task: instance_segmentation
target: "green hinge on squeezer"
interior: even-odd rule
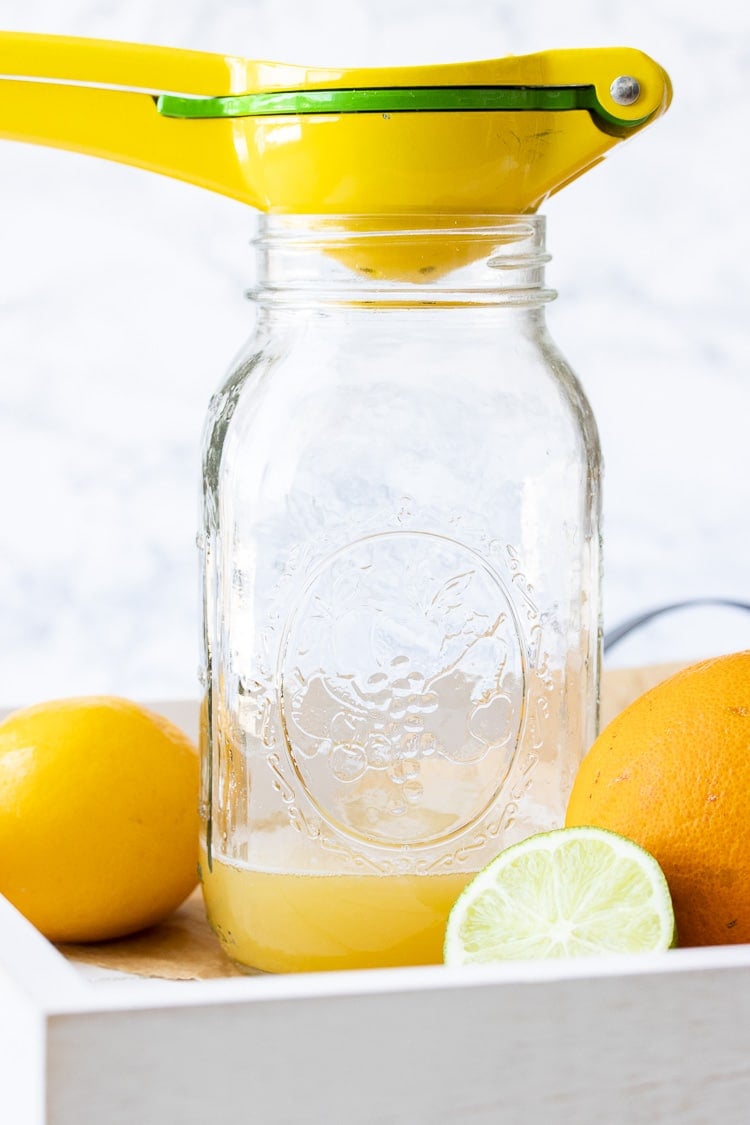
[[[594,86],[546,87],[501,86],[451,87],[426,87],[419,88],[371,88],[273,92],[204,98],[164,94],[156,99],[157,110],[168,117],[189,119],[308,114],[505,111],[537,111],[558,112],[572,110],[587,110],[602,131],[622,139],[632,130],[646,124],[653,115],[649,114],[630,120],[614,114],[601,105]],[[631,81],[620,83],[621,97],[637,99],[640,89]]]
[[[313,68],[214,54],[98,40],[2,32],[0,44],[0,137],[74,150],[143,167],[220,192],[259,209],[283,214],[394,215],[516,214],[534,212],[546,198],[599,161],[616,144],[662,115],[672,92],[666,72],[646,55],[628,48],[563,50],[470,63],[374,69]]]

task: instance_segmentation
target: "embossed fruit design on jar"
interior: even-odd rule
[[[211,404],[205,435],[203,532],[205,640],[201,872],[209,917],[229,956],[245,967],[276,971],[438,962],[447,913],[464,884],[507,844],[562,824],[573,775],[595,732],[599,666],[599,450],[595,423],[579,383],[547,334],[543,306],[555,295],[544,287],[544,220],[537,216],[461,216],[370,218],[261,217],[255,334]]]

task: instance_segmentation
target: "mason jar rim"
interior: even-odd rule
[[[468,239],[505,237],[514,242],[526,238],[543,248],[547,217],[539,213],[524,214],[508,214],[485,212],[443,212],[282,214],[273,212],[260,212],[256,218],[256,234],[251,240],[252,245],[280,242],[318,243],[322,240],[335,242],[371,238],[457,238]]]
[[[544,287],[544,268],[550,257],[545,248],[545,218],[539,214],[412,213],[295,215],[260,214],[253,245],[257,252],[258,284],[246,293],[260,305],[287,306],[300,303],[411,306],[494,304],[535,307],[555,298],[556,293]]]

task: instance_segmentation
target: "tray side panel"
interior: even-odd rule
[[[161,1125],[168,1120],[187,1125],[297,1124],[302,1121],[352,1125],[513,1125],[521,1121],[553,1121],[558,1125],[629,1125],[658,1121],[662,1125],[745,1125],[750,1094],[750,967],[493,984],[379,994],[347,995],[57,1016],[48,1025],[48,1125]]]
[[[44,1125],[44,1019],[41,1012],[4,971],[0,968],[0,1122],[9,1125]]]

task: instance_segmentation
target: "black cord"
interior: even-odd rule
[[[603,649],[605,653],[630,633],[655,618],[667,613],[684,608],[706,605],[717,605],[750,611],[750,603],[722,598],[707,597],[693,599],[662,606],[643,613],[622,623],[605,633],[603,640]]]

